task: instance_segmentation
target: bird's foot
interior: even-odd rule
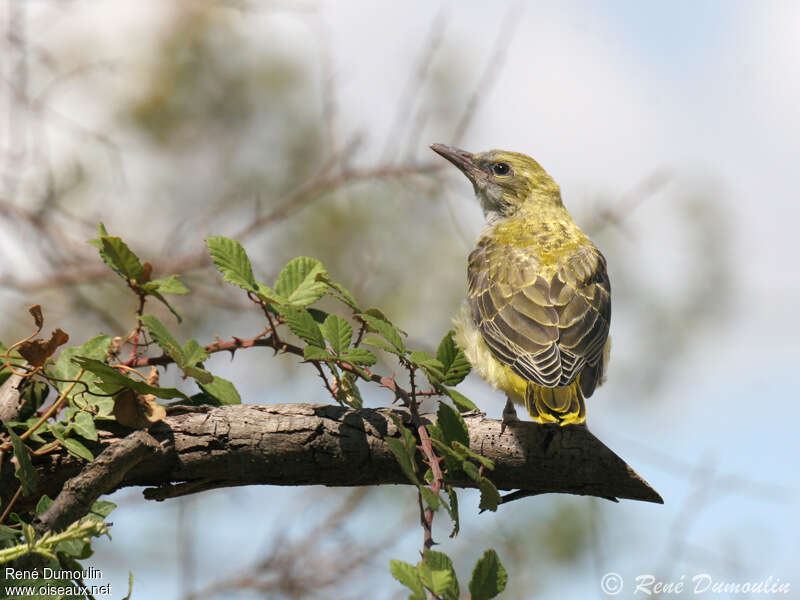
[[[519,420],[513,402],[508,398],[502,414],[501,435],[505,432],[505,430],[509,425],[513,425],[519,422]]]

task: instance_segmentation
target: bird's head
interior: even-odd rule
[[[441,144],[432,144],[431,148],[459,168],[472,183],[485,214],[491,220],[513,216],[523,206],[539,209],[561,207],[560,189],[551,176],[532,158],[524,154],[500,150],[491,150],[487,152],[473,154],[457,148]]]

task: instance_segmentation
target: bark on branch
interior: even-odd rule
[[[89,506],[97,496],[127,486],[149,486],[144,495],[156,500],[212,488],[254,484],[352,486],[408,483],[383,437],[397,435],[396,427],[388,416],[393,409],[349,409],[333,405],[285,404],[277,405],[243,405],[220,407],[173,407],[165,420],[153,426],[148,433],[107,432],[94,450],[103,453],[88,465],[59,451],[34,459],[45,492],[55,499],[61,515],[56,523],[81,512],[70,506]],[[493,460],[497,468],[489,475],[499,489],[524,490],[523,495],[555,492],[639,500],[662,503],[661,497],[620,458],[582,426],[557,427],[521,422],[500,433],[500,422],[480,415],[466,416],[472,449]],[[0,475],[0,495],[5,503],[19,485],[7,460]],[[393,411],[407,418],[407,412]]]

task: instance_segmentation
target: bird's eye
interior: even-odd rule
[[[492,165],[492,170],[495,175],[506,175],[510,172],[510,168],[508,164],[503,162],[497,162]]]

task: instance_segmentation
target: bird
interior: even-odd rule
[[[519,420],[514,405],[524,405],[534,423],[566,425],[585,423],[585,401],[604,380],[610,351],[611,290],[605,257],[579,227],[563,204],[559,185],[534,159],[522,153],[494,150],[475,154],[443,144],[432,144],[430,148],[456,166],[471,182],[487,222],[468,258],[466,301],[453,321],[456,341],[475,371],[493,387],[506,393],[507,400],[503,413],[502,430]]]

